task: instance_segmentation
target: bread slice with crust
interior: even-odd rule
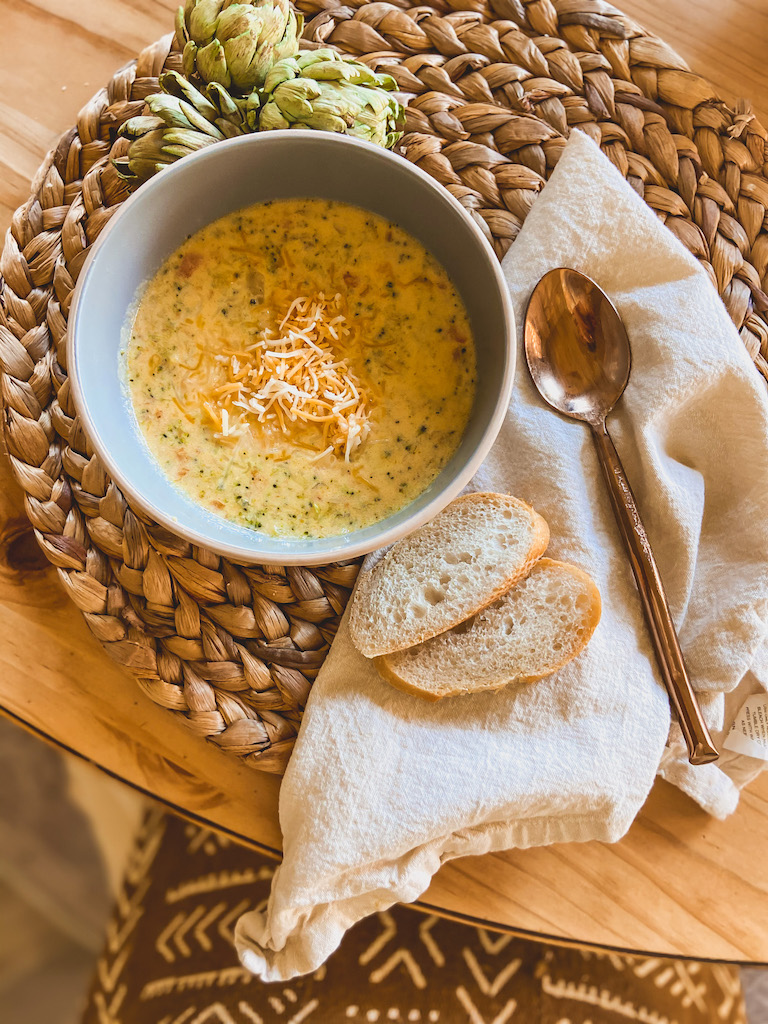
[[[597,586],[584,571],[574,566],[542,557],[533,567],[527,577],[468,622],[410,649],[377,658],[376,665],[382,677],[398,688],[431,701],[464,693],[498,689],[506,684],[536,681],[558,670],[578,655],[588,643],[600,619],[601,601]]]
[[[412,534],[397,542],[369,572],[361,574],[351,605],[349,625],[352,641],[367,658],[387,654],[416,645],[450,629],[490,604],[525,575],[544,552],[550,538],[547,522],[524,502],[508,495],[491,493],[472,493],[457,498],[433,519]]]

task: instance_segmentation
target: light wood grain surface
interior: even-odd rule
[[[725,823],[715,822],[674,789],[659,782],[626,839],[612,846],[592,842],[505,853],[454,862],[439,873],[423,902],[445,912],[476,918],[491,925],[565,941],[703,958],[768,962],[768,877],[764,865],[768,828],[768,777],[747,789],[737,813]],[[178,719],[150,702],[127,674],[109,661],[64,595],[28,531],[20,493],[4,460],[0,465],[0,705],[20,721],[137,786],[206,821],[274,851],[280,846],[277,812],[278,779],[252,771],[192,736]],[[143,46],[169,30],[176,0],[0,0],[4,44],[0,72],[0,226],[5,230],[14,209],[28,197],[29,180],[58,134],[73,122],[81,105]],[[715,83],[726,99],[748,95],[762,121],[768,124],[768,5],[760,0],[626,0],[622,8],[678,49],[693,67]]]

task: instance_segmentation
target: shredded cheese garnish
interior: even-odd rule
[[[372,395],[352,370],[349,359],[351,347],[350,327],[342,310],[342,297],[339,293],[329,299],[320,291],[317,295],[296,297],[277,326],[263,330],[255,342],[236,353],[220,354],[215,357],[225,371],[225,380],[200,396],[202,406],[219,429],[215,436],[221,439],[238,438],[256,423],[277,426],[283,434],[305,434],[312,429],[317,438],[305,446],[317,450],[316,460],[331,454],[341,455],[349,463],[351,454],[369,436]]]

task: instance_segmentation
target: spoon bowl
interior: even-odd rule
[[[631,365],[631,353],[628,335],[617,310],[599,286],[587,276],[568,268],[556,268],[543,277],[531,296],[525,320],[525,348],[530,372],[539,391],[548,404],[565,415],[591,423],[603,420],[615,405],[628,383]]]

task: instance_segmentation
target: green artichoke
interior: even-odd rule
[[[330,49],[318,49],[279,61],[267,74],[263,89],[259,128],[263,130],[306,128],[344,133],[390,149],[401,137],[404,124],[404,111],[395,97],[389,94],[398,87],[391,76],[374,72],[364,64],[345,57]]]
[[[167,72],[160,76],[161,93],[150,95],[146,101],[151,113],[129,119],[121,128],[120,135],[131,140],[127,155],[113,160],[119,175],[135,184],[145,181],[165,166],[188,154],[220,140],[254,132],[258,126],[259,94],[253,93],[247,97],[233,97],[220,85],[214,82],[208,85],[204,94],[176,72]]]
[[[295,13],[289,0],[256,0],[239,3],[228,0],[186,0],[186,6],[178,9],[176,20],[176,43],[182,51],[184,72],[188,77],[195,73],[207,83],[217,83],[231,92],[247,94],[263,84],[268,71],[280,59],[294,55],[298,50],[298,39],[303,27],[303,17]]]

